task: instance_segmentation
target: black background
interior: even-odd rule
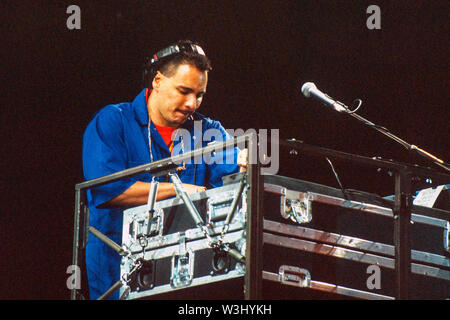
[[[0,299],[69,299],[70,293],[66,286],[67,270],[72,258],[74,185],[82,181],[81,156],[82,134],[93,113],[107,104],[133,100],[141,89],[141,68],[144,57],[177,40],[186,38],[201,42],[213,64],[207,94],[200,111],[212,118],[220,120],[226,129],[279,129],[281,138],[296,138],[309,144],[366,156],[375,156],[424,165],[424,160],[409,155],[400,145],[351,118],[347,118],[302,95],[300,89],[303,82],[312,81],[323,91],[348,105],[356,98],[364,100],[359,114],[375,123],[389,128],[394,134],[444,159],[449,159],[448,96],[448,1],[365,1],[300,0],[296,1],[107,1],[2,1],[0,12],[2,45],[1,56],[1,147],[0,284]],[[326,160],[293,157],[285,150],[280,150],[280,174],[338,187]],[[336,168],[345,187],[386,195],[393,193],[393,180],[383,173],[336,163]],[[366,7],[376,3],[381,9],[381,30],[368,30]],[[81,30],[69,30],[66,25],[68,6],[73,4],[81,7]]]

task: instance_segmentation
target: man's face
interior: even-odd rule
[[[149,100],[150,108],[150,115],[153,122],[161,126],[178,126],[185,122],[199,107],[206,92],[208,77],[208,72],[199,70],[193,65],[183,64],[178,66],[175,72],[172,76],[166,77],[162,73],[158,72],[153,81],[153,91]]]

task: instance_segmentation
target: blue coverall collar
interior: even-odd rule
[[[145,97],[145,89],[143,89],[136,97],[132,103],[135,111],[135,117],[139,124],[143,126],[148,126],[148,114],[147,105]]]

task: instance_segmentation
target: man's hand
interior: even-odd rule
[[[237,158],[237,163],[241,168],[240,167],[240,172],[246,172],[246,168],[248,164],[248,149],[246,148],[242,150],[240,150],[240,151]]]
[[[183,183],[183,186],[187,194],[190,194],[205,191],[207,187],[195,185],[189,184],[187,184]]]

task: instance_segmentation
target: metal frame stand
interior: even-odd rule
[[[288,141],[280,141],[280,145],[286,146],[300,154],[301,152],[315,156],[328,157],[355,164],[383,169],[395,173],[395,196],[394,204],[392,209],[394,213],[394,234],[395,256],[396,292],[395,298],[401,300],[409,299],[410,282],[411,274],[411,249],[410,228],[411,220],[413,192],[413,180],[425,178],[433,180],[433,185],[446,184],[450,182],[450,175],[442,173],[432,169],[384,160],[369,158],[305,144],[301,141],[292,139]],[[448,215],[445,219],[449,219]]]
[[[248,300],[257,300],[262,298],[262,287],[263,271],[262,262],[263,240],[263,204],[264,178],[261,173],[261,167],[257,155],[257,147],[258,143],[256,135],[246,135],[221,143],[215,143],[204,148],[191,151],[181,155],[147,164],[75,185],[74,239],[73,244],[73,265],[79,265],[79,253],[84,249],[87,242],[89,232],[101,237],[99,233],[89,225],[89,213],[85,201],[85,190],[94,187],[146,172],[155,175],[164,175],[174,171],[179,163],[186,159],[193,159],[203,155],[237,146],[246,146],[249,150],[249,164],[247,168],[247,212],[248,216],[246,230],[246,272],[244,282],[244,297]],[[295,150],[299,153],[304,153],[315,156],[328,157],[355,164],[387,170],[395,174],[395,199],[391,208],[394,213],[394,234],[395,256],[396,290],[395,299],[409,299],[411,269],[411,252],[410,229],[412,205],[413,181],[416,177],[432,179],[434,185],[445,184],[450,181],[450,175],[426,168],[399,163],[391,161],[369,158],[305,144],[301,141],[291,140],[289,141],[279,141],[280,145]],[[118,280],[101,298],[107,298],[116,290],[122,286],[122,281]],[[120,254],[127,254],[120,246],[105,239],[105,242]],[[77,299],[77,289],[71,289],[71,299]],[[448,220],[448,215],[443,218]]]
[[[409,299],[409,292],[411,272],[411,242],[410,231],[412,203],[412,197],[411,174],[407,171],[397,172],[395,176],[395,204],[393,212],[394,214],[394,237],[396,264],[395,263],[396,283],[396,299],[405,300]]]
[[[263,215],[262,211],[264,184],[261,174],[261,169],[259,160],[252,157],[258,153],[252,151],[257,149],[257,142],[255,137],[255,140],[250,140],[249,145],[249,165],[247,169],[249,182],[248,204],[247,211],[248,218],[247,222],[246,272],[244,294],[245,300],[259,300],[262,296],[262,273],[263,227]]]
[[[121,255],[127,255],[128,253],[125,249],[91,226],[89,224],[89,211],[87,208],[85,192],[88,189],[106,184],[143,173],[149,173],[153,176],[158,176],[172,174],[176,171],[177,165],[185,160],[193,159],[238,146],[248,148],[251,155],[256,154],[257,143],[255,134],[248,134],[219,143],[217,142],[200,149],[195,149],[180,155],[128,169],[102,177],[80,183],[75,186],[74,229],[72,265],[79,266],[80,260],[80,253],[84,250],[88,240],[88,235],[90,232]],[[253,299],[258,296],[260,288],[256,283],[261,283],[261,252],[258,248],[262,245],[262,241],[257,240],[262,238],[262,216],[259,216],[258,203],[259,197],[257,196],[260,189],[257,185],[253,188],[252,183],[259,181],[259,164],[250,164],[247,173],[248,190],[249,194],[248,201],[249,212],[253,212],[257,209],[256,214],[249,214],[249,221],[247,225],[246,233],[254,239],[251,243],[247,242],[246,261],[247,271],[245,277],[245,297],[249,299]],[[124,279],[119,279],[116,283],[101,296],[99,300],[107,299],[124,284]],[[75,301],[79,297],[77,287],[71,290],[71,299]],[[250,159],[251,161],[257,161],[257,159]],[[258,247],[257,243],[261,243]]]

